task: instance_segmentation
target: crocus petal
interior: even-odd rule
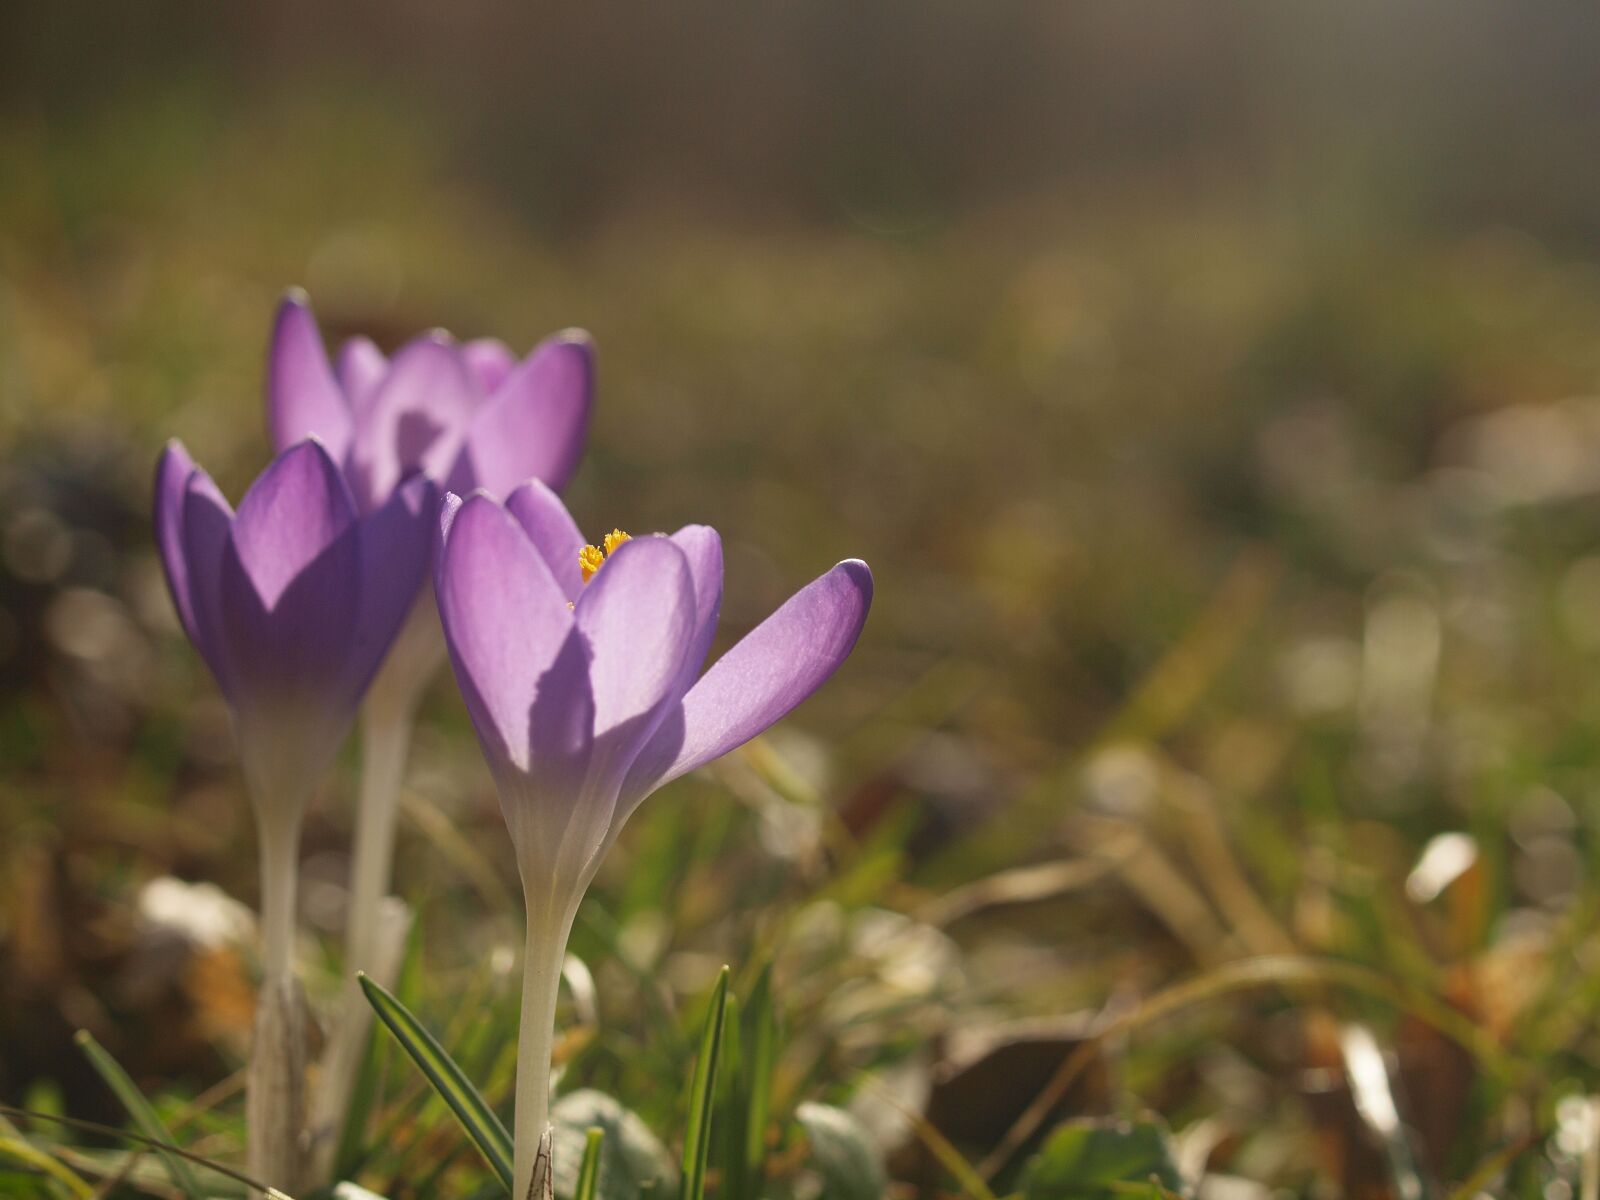
[[[425,579],[431,555],[438,502],[438,487],[424,476],[416,475],[398,488],[387,503],[361,522],[361,608],[355,633],[355,640],[345,673],[346,686],[354,698],[362,695],[414,606]],[[435,623],[431,611],[426,614],[430,623]]]
[[[542,679],[559,656],[573,626],[573,613],[546,565],[514,518],[485,494],[475,494],[458,506],[448,504],[440,520],[450,522],[435,574],[435,590],[441,619],[458,681],[491,765],[529,769],[529,716],[539,695]]]
[[[480,487],[500,496],[527,479],[536,476],[558,492],[566,486],[575,470],[586,440],[594,386],[593,347],[585,335],[569,332],[542,343],[512,372],[474,417],[460,462],[452,476],[452,489]]]
[[[221,588],[222,567],[231,534],[233,511],[207,473],[196,467],[189,475],[181,501],[181,542],[178,551],[187,574],[187,594],[193,626],[189,635],[227,697],[231,699],[237,694],[223,626]],[[164,561],[168,551],[163,547]]]
[[[222,625],[238,687],[237,701],[270,706],[321,697],[334,682],[347,659],[360,603],[360,550],[354,506],[341,472],[318,440],[310,439],[282,452],[248,491],[239,507],[220,572]]]
[[[480,398],[455,344],[431,335],[409,343],[396,354],[388,372],[361,414],[349,460],[352,483],[364,511],[370,511],[385,501],[403,477],[418,469],[441,481],[458,455],[470,417]]]
[[[872,596],[872,575],[864,561],[847,560],[804,587],[718,660],[684,696],[680,719],[667,719],[636,760],[625,784],[619,822],[649,791],[728,752],[764,731],[804,700],[830,676],[850,653],[864,624]]]
[[[723,556],[720,537],[714,528],[702,525],[685,526],[672,535],[671,539],[684,553],[688,562],[694,586],[696,602],[696,627],[683,666],[685,676],[681,690],[686,691],[702,669],[714,638],[720,611],[723,586]]]
[[[501,385],[516,365],[516,357],[504,343],[495,338],[480,338],[467,342],[462,348],[463,356],[484,396],[492,395]]]
[[[364,411],[375,390],[389,370],[389,360],[370,338],[359,336],[347,340],[341,347],[337,361],[336,372],[339,383],[353,412],[359,414]]]
[[[336,460],[343,458],[350,444],[353,424],[349,405],[328,361],[327,354],[307,297],[301,291],[291,291],[280,304],[270,343],[266,375],[266,399],[270,437],[276,450],[284,450],[311,434],[320,437]]]
[[[558,847],[559,867],[573,872],[576,887],[585,886],[608,840],[623,781],[637,753],[682,693],[684,656],[696,629],[695,593],[689,565],[682,551],[668,537],[650,536],[631,539],[612,553],[576,604],[576,623],[591,652],[588,675],[594,701],[594,742],[587,786],[568,822]]]
[[[584,587],[579,555],[586,543],[583,535],[562,502],[551,489],[538,479],[532,479],[513,490],[506,499],[506,507],[517,520],[540,553],[569,600],[576,600]]]
[[[594,579],[585,587],[576,607],[576,624],[592,648],[590,676],[596,700],[596,737],[624,733],[650,719],[673,694],[685,652],[695,633],[695,593],[687,559],[669,537],[649,536],[631,539],[612,553]]]
[[[192,641],[197,641],[191,594],[191,580],[188,563],[183,547],[184,500],[191,475],[198,469],[180,442],[175,439],[168,442],[158,462],[153,507],[153,515],[156,539],[170,593],[183,628]]]

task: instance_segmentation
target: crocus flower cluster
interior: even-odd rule
[[[526,1194],[546,1120],[559,969],[580,899],[629,815],[655,789],[758,735],[813,693],[851,652],[870,607],[873,580],[864,562],[848,559],[812,581],[704,671],[716,630],[724,581],[720,537],[705,525],[631,538],[617,530],[591,546],[555,492],[573,475],[587,431],[594,373],[588,340],[558,334],[519,362],[501,343],[422,336],[387,358],[367,339],[352,340],[330,361],[305,298],[292,294],[280,310],[268,359],[268,413],[278,455],[233,512],[209,477],[173,442],[157,467],[156,537],[182,625],[215,676],[231,710],[262,847],[264,978],[249,1085],[250,1168],[264,1182],[294,1186],[302,1143],[303,1017],[293,975],[295,865],[301,816],[366,695],[364,778],[357,824],[348,967],[361,967],[374,904],[386,888],[394,803],[413,700],[445,647],[501,799],[524,887],[528,921],[515,1117],[516,1195]]]
[[[319,437],[338,463],[361,511],[379,508],[417,474],[458,493],[481,487],[499,496],[531,477],[560,490],[573,477],[584,448],[593,400],[594,366],[591,342],[580,330],[548,337],[520,361],[505,344],[487,337],[459,343],[440,330],[414,338],[388,357],[367,337],[351,338],[331,361],[307,297],[292,291],[279,306],[269,347],[265,390],[269,433],[280,452],[307,436]],[[338,1123],[349,1097],[372,1014],[354,979],[359,969],[386,983],[406,925],[384,924],[397,809],[416,703],[446,654],[430,588],[421,580],[407,595],[417,598],[368,694],[361,716],[362,760],[345,937],[347,980],[340,1011],[325,1050],[314,1118],[314,1150],[320,1166],[330,1165]],[[429,546],[436,533],[430,521],[421,543]]]

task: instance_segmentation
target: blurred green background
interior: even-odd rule
[[[1495,1148],[1554,1136],[1561,1097],[1596,1090],[1600,985],[1596,827],[1600,820],[1600,88],[1593,9],[1448,0],[1315,6],[923,0],[561,5],[66,3],[10,9],[0,47],[0,1097],[118,1119],[69,1039],[87,1026],[151,1089],[196,1094],[235,1067],[249,1008],[248,968],[150,899],[151,880],[208,881],[253,902],[252,840],[219,698],[171,616],[148,534],[149,476],[163,440],[178,435],[235,498],[267,458],[259,391],[269,317],[285,286],[305,285],[331,338],[366,331],[388,347],[431,325],[524,348],[569,324],[596,336],[602,382],[590,453],[568,500],[590,532],[713,523],[730,547],[722,645],[839,557],[866,557],[878,577],[873,619],[850,665],[765,744],[650,803],[608,864],[577,942],[615,1015],[570,1070],[650,1114],[672,1110],[632,1048],[664,1037],[637,997],[658,979],[665,1013],[703,992],[715,963],[775,953],[793,981],[791,1093],[859,1099],[856,1070],[877,1071],[920,1108],[971,1038],[1021,1019],[1093,1023],[1256,953],[1334,956],[1460,1015],[1486,1042],[1464,1058],[1394,1004],[1305,991],[1227,996],[1115,1047],[1095,1109],[1153,1106],[1220,1170],[1287,1186],[1384,1195],[1393,1183],[1340,1082],[1337,1027],[1367,1020],[1410,1078],[1424,1174],[1458,1182]],[[435,1006],[516,938],[515,869],[453,685],[439,678],[414,758],[397,884],[422,910]],[[344,764],[307,830],[305,917],[330,942],[341,924],[351,764]],[[948,1133],[981,1160],[1042,1083],[955,1106],[994,1117]],[[1552,1148],[1525,1179],[1567,1178]],[[869,978],[885,993],[835,1012]]]

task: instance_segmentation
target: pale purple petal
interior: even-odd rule
[[[484,396],[490,396],[500,387],[516,365],[516,357],[504,343],[495,338],[482,338],[469,341],[462,348],[463,355]]]
[[[583,801],[564,828],[558,852],[563,869],[577,871],[576,878],[585,883],[610,833],[621,786],[637,753],[682,693],[684,656],[695,630],[695,595],[688,563],[682,551],[666,536],[648,536],[630,540],[616,549],[584,590],[576,606],[577,627],[590,649],[588,676],[595,704],[593,757]]]
[[[438,488],[432,481],[418,474],[401,485],[386,504],[362,520],[360,526],[362,592],[354,642],[345,671],[346,685],[354,697],[362,695],[413,607],[426,578],[437,526]]]
[[[402,479],[417,469],[442,482],[458,454],[471,417],[480,399],[456,344],[431,336],[410,342],[395,355],[389,370],[361,414],[349,459],[352,484],[363,511],[370,511],[384,502]]]
[[[279,307],[269,347],[265,389],[270,438],[279,452],[314,434],[322,440],[336,460],[342,460],[349,447],[352,434],[352,415],[344,393],[335,377],[307,297],[297,289],[286,295]]]
[[[539,480],[533,479],[514,489],[506,499],[506,507],[518,521],[544,559],[569,600],[576,600],[583,589],[580,553],[587,542],[562,502],[550,488]]]
[[[225,696],[232,698],[235,693],[234,678],[222,621],[221,576],[233,520],[232,510],[208,474],[198,468],[190,472],[181,501],[181,545],[179,551],[186,570],[192,641],[209,666]]]
[[[319,442],[309,439],[281,453],[246,494],[239,507],[221,569],[221,623],[236,684],[236,703],[275,704],[321,700],[338,682],[348,655],[361,600],[360,549],[354,506],[340,470]]]
[[[513,517],[486,495],[476,493],[458,506],[447,505],[442,519],[450,522],[435,576],[436,599],[457,679],[486,752],[497,768],[509,765],[524,771],[529,768],[529,716],[540,693],[542,678],[552,669],[573,626],[573,613],[544,562]]]
[[[480,409],[471,426],[464,451],[452,477],[453,489],[481,487],[500,497],[528,478],[539,478],[555,490],[562,491],[575,471],[586,441],[594,387],[593,347],[585,335],[568,333],[541,343],[512,373]]]
[[[158,462],[155,485],[153,516],[156,541],[169,589],[181,624],[192,641],[197,641],[188,564],[183,545],[184,498],[187,492],[190,478],[197,468],[181,443],[175,439],[168,442]]]
[[[364,412],[377,388],[389,370],[389,360],[370,338],[359,336],[347,340],[339,351],[336,370],[338,380],[353,413],[358,414]]]
[[[702,525],[692,525],[681,528],[670,538],[684,553],[688,562],[695,591],[696,605],[695,631],[683,665],[685,677],[681,690],[685,691],[701,671],[715,635],[723,590],[723,555],[720,537],[714,528]]]
[[[695,631],[695,594],[687,560],[676,544],[664,536],[634,537],[615,550],[584,590],[576,605],[576,622],[593,651],[590,672],[596,706],[596,737],[636,728],[640,722],[651,722],[661,704],[676,699],[683,658]]]
[[[626,782],[619,818],[657,787],[736,748],[777,722],[825,682],[850,653],[864,624],[872,596],[872,575],[864,562],[849,559],[807,585],[717,661],[683,698],[681,720],[669,718],[640,754]]]

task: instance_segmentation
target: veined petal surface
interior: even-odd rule
[[[799,591],[716,662],[684,696],[680,712],[664,723],[630,770],[619,820],[651,790],[736,748],[780,720],[826,681],[850,653],[864,624],[872,597],[872,574],[864,562],[847,559]]]

